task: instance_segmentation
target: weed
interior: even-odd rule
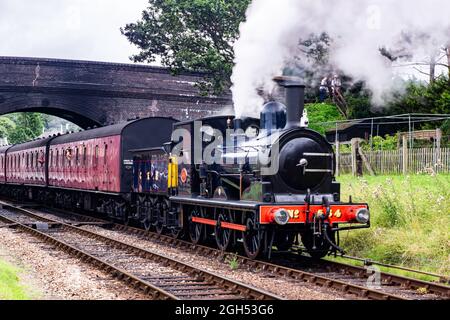
[[[225,262],[227,262],[229,265],[231,270],[233,270],[233,271],[238,269],[240,265],[239,266],[239,262],[237,254],[235,254],[227,256]]]

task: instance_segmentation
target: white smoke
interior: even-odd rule
[[[450,43],[450,1],[446,0],[332,0],[253,0],[247,12],[247,18],[240,28],[240,38],[235,44],[235,65],[232,77],[233,100],[237,116],[257,114],[263,102],[258,93],[259,88],[269,93],[274,87],[273,77],[281,74],[283,68],[295,60],[307,69],[319,72],[316,68],[298,48],[301,40],[306,40],[313,34],[318,35],[325,32],[332,38],[330,49],[330,64],[335,68],[350,76],[357,81],[365,81],[373,96],[373,103],[381,105],[398,86],[398,75],[404,75],[405,69],[395,67],[408,61],[426,63],[430,56],[439,53],[440,48]],[[386,48],[390,52],[409,55],[393,62],[380,54],[380,48]]]

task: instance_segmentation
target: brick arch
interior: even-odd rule
[[[83,128],[116,123],[139,117],[158,116],[168,116],[181,120],[193,119],[222,111],[231,104],[230,96],[226,94],[220,97],[212,96],[203,96],[194,84],[206,75],[200,73],[186,72],[173,76],[169,70],[158,67],[139,65],[53,59],[11,57],[0,57],[0,114],[19,112],[40,112],[54,115],[68,120]]]

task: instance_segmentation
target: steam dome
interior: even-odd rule
[[[281,103],[277,102],[270,102],[265,104],[261,113],[260,118],[260,129],[269,132],[276,130],[282,129],[286,126],[287,120],[287,109],[285,105]]]

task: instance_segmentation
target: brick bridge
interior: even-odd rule
[[[49,59],[10,57],[0,57],[0,114],[19,112],[38,112],[54,115],[72,122],[83,128],[105,125],[139,117],[154,116],[170,116],[180,120],[192,119],[222,111],[231,106],[230,95],[219,97],[203,97],[193,84],[204,76],[199,73],[184,73],[174,76],[165,68],[140,65]]]

